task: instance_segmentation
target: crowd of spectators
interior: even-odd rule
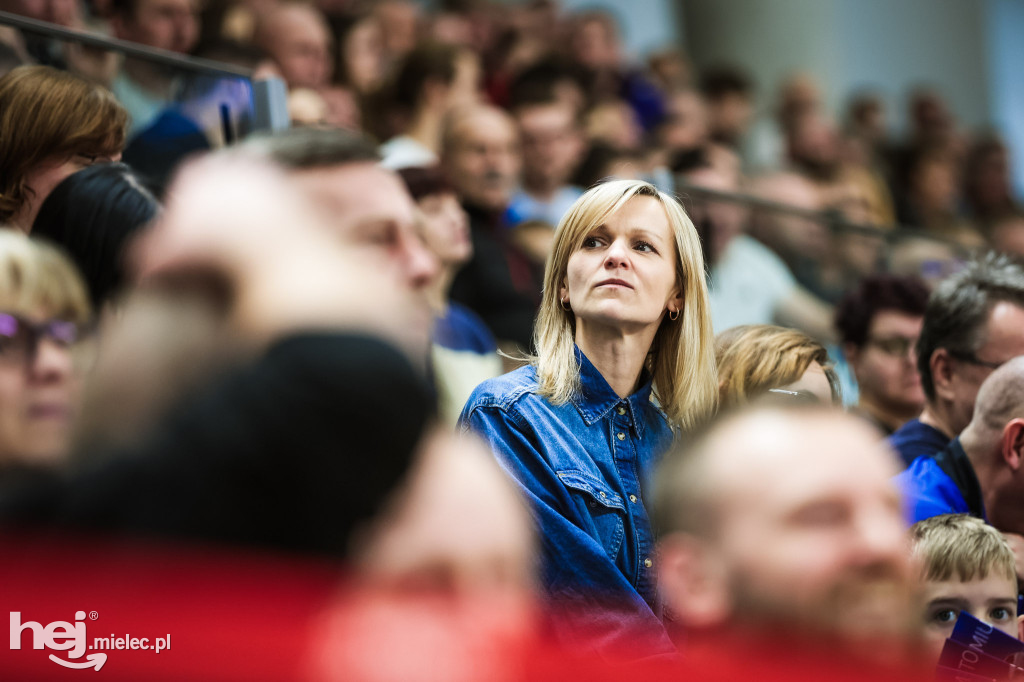
[[[295,679],[531,679],[531,675],[607,676],[606,662],[670,676],[682,666],[744,680],[768,662],[810,677],[838,668],[881,679],[930,675],[960,611],[1016,637],[1016,581],[1024,570],[1024,210],[1011,190],[1009,149],[993,131],[965,131],[934,89],[909,93],[907,134],[892,138],[881,96],[860,92],[837,119],[811,76],[795,73],[770,94],[735,65],[699,69],[676,47],[636,59],[626,53],[614,14],[601,10],[563,12],[556,2],[448,3],[430,12],[411,0],[359,2],[272,0],[0,0],[0,10],[169,52],[212,59],[285,84],[291,127],[237,138],[238,83],[0,26],[0,547],[0,583],[35,570],[39,548],[84,538],[171,548],[213,548],[260,562],[285,557],[337,572],[295,665]],[[34,634],[12,610],[11,666],[25,679],[47,678],[22,645]],[[28,584],[18,605],[24,621],[47,585]],[[110,566],[98,552],[76,579],[95,580]],[[402,655],[428,651],[441,666],[401,666]],[[756,100],[772,101],[771,117],[757,119]],[[273,581],[301,581],[307,565]],[[203,559],[175,570],[202,575]]]

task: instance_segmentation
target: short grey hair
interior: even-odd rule
[[[943,280],[931,295],[926,308],[922,330],[916,346],[918,368],[924,390],[929,401],[935,400],[935,388],[929,360],[936,349],[943,348],[953,355],[974,355],[985,342],[986,323],[993,307],[1000,302],[1009,302],[1024,308],[1024,266],[1009,256],[991,251],[970,261],[963,270]]]
[[[378,163],[381,158],[374,143],[363,135],[339,129],[310,127],[299,127],[268,134],[258,134],[251,136],[238,148],[242,151],[252,153],[272,161],[290,170],[303,170],[359,163]]]

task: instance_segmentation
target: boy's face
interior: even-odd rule
[[[924,620],[924,637],[926,646],[937,660],[946,638],[951,635],[959,613],[965,611],[976,618],[1014,637],[1018,637],[1017,610],[1017,581],[992,571],[987,577],[966,581],[952,579],[944,581],[926,581],[923,586]]]

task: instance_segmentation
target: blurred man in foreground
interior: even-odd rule
[[[804,407],[787,410],[763,407],[724,418],[687,448],[664,460],[655,492],[655,524],[660,533],[659,580],[670,610],[683,630],[691,655],[730,641],[734,646],[782,643],[819,644],[838,653],[898,654],[910,627],[908,554],[897,489],[890,480],[897,469],[892,455],[878,440],[878,433],[855,418],[830,410]]]

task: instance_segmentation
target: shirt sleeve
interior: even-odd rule
[[[541,578],[552,610],[551,614],[558,636],[568,644],[584,646],[611,653],[619,652],[634,657],[665,655],[675,652],[660,619],[613,562],[600,542],[582,529],[580,500],[572,497],[544,455],[545,445],[521,415],[495,406],[475,406],[470,402],[460,419],[460,426],[485,438],[501,465],[514,479],[530,504],[538,530],[542,561]]]

